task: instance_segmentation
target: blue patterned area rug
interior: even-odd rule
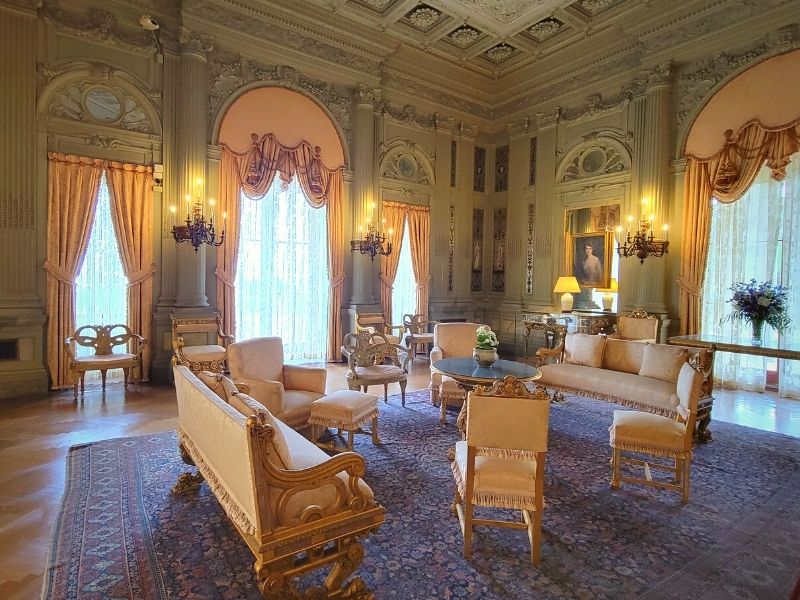
[[[415,392],[403,409],[397,396],[380,409],[381,446],[372,446],[368,436],[357,436],[357,449],[367,458],[367,480],[387,511],[386,524],[365,542],[366,557],[359,571],[379,600],[476,598],[493,600],[547,598],[689,598],[786,598],[800,567],[800,440],[713,421],[714,442],[695,449],[690,504],[681,505],[678,494],[625,484],[619,491],[610,490],[608,431],[614,406],[574,396],[552,408],[541,567],[529,564],[527,538],[523,531],[477,528],[472,561],[463,559],[458,522],[449,512],[454,487],[446,453],[457,438],[453,414],[444,426],[423,392]],[[55,599],[258,598],[251,555],[205,484],[197,495],[175,496],[169,491],[180,473],[188,469],[179,459],[174,431],[150,436],[110,440],[74,448],[69,452],[67,485],[47,568],[43,597]]]

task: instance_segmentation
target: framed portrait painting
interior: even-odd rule
[[[571,273],[582,287],[601,288],[609,288],[611,276],[611,253],[613,249],[613,238],[611,233],[603,232],[593,232],[595,233],[575,234],[569,236],[568,254],[571,267]]]

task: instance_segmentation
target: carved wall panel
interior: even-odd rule
[[[503,292],[505,288],[506,243],[507,231],[507,210],[504,208],[496,208],[494,211],[493,228],[493,245],[492,268],[492,292]]]
[[[537,138],[533,137],[530,141],[529,175],[528,186],[535,186],[536,182],[536,168]]]
[[[457,142],[454,140],[451,141],[450,170],[450,187],[456,187],[457,163]]]
[[[485,192],[486,148],[476,146],[474,154],[474,165],[473,188],[475,192]]]
[[[483,256],[484,238],[483,234],[484,228],[484,209],[475,207],[473,211],[472,236],[471,283],[471,291],[476,292],[482,291],[483,287]]]
[[[508,187],[509,148],[509,145],[496,148],[495,154],[495,192],[507,191]]]

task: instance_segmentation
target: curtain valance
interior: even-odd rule
[[[220,185],[219,199],[222,210],[231,216],[228,222],[225,241],[218,249],[217,268],[217,302],[222,313],[225,331],[235,333],[235,284],[239,242],[239,221],[242,193],[252,200],[262,199],[273,183],[275,176],[279,175],[284,187],[296,176],[308,202],[316,208],[327,206],[327,224],[330,297],[328,312],[328,361],[341,360],[340,346],[343,335],[340,317],[344,277],[343,236],[343,166],[329,168],[322,162],[320,146],[313,146],[305,140],[294,146],[283,145],[270,133],[259,136],[253,132],[250,147],[246,152],[236,152],[225,144],[221,144]]]
[[[768,127],[756,120],[747,123],[735,134],[730,129],[725,132],[726,141],[718,152],[708,157],[687,156],[687,167],[684,188],[683,236],[680,275],[678,279],[680,290],[680,301],[679,310],[681,335],[699,333],[700,324],[701,292],[707,262],[712,196],[723,202],[737,201],[749,188],[764,164],[772,170],[772,178],[780,182],[785,176],[785,168],[789,164],[791,155],[797,152],[800,147],[800,119],[781,126]]]

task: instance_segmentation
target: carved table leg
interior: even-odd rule
[[[698,443],[706,443],[712,440],[711,430],[707,430],[711,420],[711,408],[707,409],[701,409],[698,413],[696,421],[696,430],[694,436]]]

